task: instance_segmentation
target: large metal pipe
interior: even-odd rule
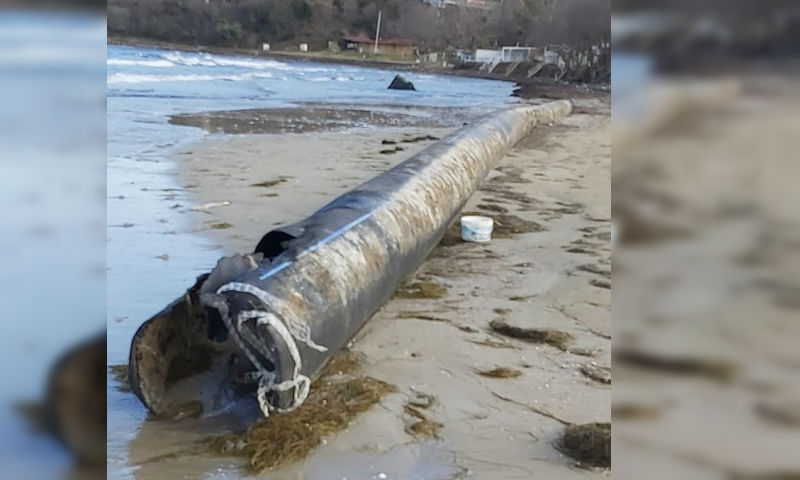
[[[334,353],[343,347],[434,248],[482,180],[508,150],[531,132],[538,122],[551,123],[571,113],[571,103],[560,101],[541,105],[514,108],[489,115],[461,129],[391,169],[339,197],[303,221],[271,231],[262,238],[252,255],[225,258],[210,275],[203,275],[186,295],[143,324],[133,339],[130,360],[131,383],[135,392],[153,412],[172,416],[220,409],[240,394],[256,395],[263,413],[290,410],[303,402],[311,382]]]

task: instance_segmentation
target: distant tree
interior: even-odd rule
[[[305,0],[296,1],[291,3],[291,9],[294,15],[295,19],[301,22],[305,21],[311,18],[312,14],[312,7]]]
[[[223,43],[229,45],[237,45],[242,37],[243,33],[241,25],[237,22],[231,22],[226,19],[223,19],[215,25],[215,32]]]

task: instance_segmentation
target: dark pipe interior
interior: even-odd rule
[[[271,260],[283,253],[288,247],[288,242],[296,238],[293,236],[281,231],[275,230],[267,233],[260,241],[256,247],[255,253],[262,253],[264,257]]]

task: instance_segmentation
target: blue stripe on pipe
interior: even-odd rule
[[[372,213],[371,212],[361,216],[323,238],[309,247],[298,255],[298,259],[317,250],[337,237],[342,235],[354,227],[362,223],[371,217]],[[267,271],[259,277],[262,280],[283,270],[292,264],[292,261],[286,261]]]

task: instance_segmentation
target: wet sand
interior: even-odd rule
[[[372,105],[326,104],[307,102],[292,107],[211,112],[173,115],[170,119],[171,124],[200,127],[211,133],[249,134],[301,133],[340,130],[362,127],[449,127],[462,125],[481,113],[488,113],[479,110],[454,107],[439,107],[404,105]]]
[[[487,244],[462,243],[457,235],[457,224],[410,281],[444,286],[431,298],[407,292],[392,299],[368,323],[353,342],[352,349],[364,357],[364,373],[397,386],[398,390],[300,462],[262,477],[318,479],[337,478],[470,478],[496,479],[607,477],[608,471],[583,469],[556,448],[566,423],[610,422],[611,394],[605,367],[610,367],[610,109],[607,100],[588,99],[577,102],[575,113],[559,125],[540,126],[504,158],[463,210],[493,216],[498,224],[496,238]],[[194,205],[175,205],[191,216],[194,229],[229,253],[251,251],[262,235],[274,226],[302,219],[338,195],[409,157],[457,127],[387,126],[332,131],[215,137],[177,152],[179,176]],[[208,422],[196,421],[188,429],[177,423],[147,421],[131,447],[130,462],[140,465],[137,478],[163,478],[168,472],[224,478],[239,477],[236,461],[174,454],[210,432]],[[410,419],[402,406],[420,391],[437,399],[426,413],[442,426],[437,440],[419,441],[405,431]],[[566,332],[573,339],[564,345],[532,343],[502,336],[489,326],[495,320],[512,326]],[[498,367],[520,371],[520,375],[480,375]]]

